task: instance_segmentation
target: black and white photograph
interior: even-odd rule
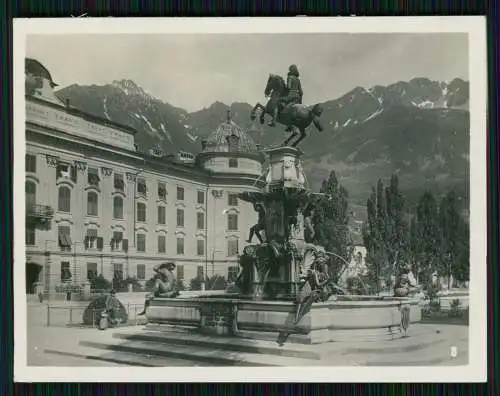
[[[486,25],[483,17],[305,18],[132,18],[15,19],[14,23],[14,207],[15,381],[74,381],[195,382],[218,381],[369,382],[480,382],[486,379],[486,157]]]

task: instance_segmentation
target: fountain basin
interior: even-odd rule
[[[215,297],[208,296],[177,299],[157,298],[153,300],[148,310],[147,317],[149,323],[174,325],[217,336],[232,336],[268,340],[276,339],[279,332],[285,329],[294,316],[295,308],[293,302],[285,301],[257,301],[241,299],[231,295]],[[421,309],[418,299],[364,296],[337,296],[337,299],[314,304],[295,329],[295,333],[289,337],[288,342],[294,343],[315,344],[348,341],[380,341],[398,338],[404,335],[400,332],[401,308],[404,304],[409,307],[409,336],[421,318]]]

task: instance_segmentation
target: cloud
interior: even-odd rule
[[[31,35],[27,41],[27,56],[36,58],[48,68],[56,81],[63,87],[72,84],[105,84],[117,79],[130,78],[149,92],[162,100],[191,111],[208,106],[217,100],[227,103],[242,101],[253,103],[264,100],[263,92],[268,73],[278,73],[285,76],[289,64],[294,63],[300,67],[305,102],[314,103],[335,98],[357,86],[385,85],[417,76],[440,80],[450,80],[456,77],[468,79],[468,43],[466,34],[348,34],[230,34],[110,35],[101,34],[71,35]]]

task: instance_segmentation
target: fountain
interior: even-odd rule
[[[261,235],[262,243],[246,246],[240,258],[240,272],[238,276],[236,292],[185,298],[153,298],[147,313],[148,323],[156,325],[172,325],[214,337],[228,337],[261,340],[274,340],[280,343],[321,344],[339,341],[375,341],[390,340],[404,336],[411,324],[421,321],[421,312],[418,300],[406,297],[350,296],[330,281],[326,270],[327,254],[322,247],[312,244],[304,234],[304,210],[313,198],[302,169],[300,149],[284,146],[265,151],[269,162],[265,186],[261,192],[248,192],[240,194],[240,198],[255,205],[260,204],[265,210],[265,221]]]

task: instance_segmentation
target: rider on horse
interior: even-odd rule
[[[301,83],[299,77],[299,73],[298,69],[296,65],[292,64],[289,68],[287,79],[287,85],[288,95],[281,99],[281,103],[278,103],[273,112],[272,117],[273,117],[268,126],[275,126],[279,108],[282,108],[289,104],[301,104],[302,102],[303,90],[302,92]]]

